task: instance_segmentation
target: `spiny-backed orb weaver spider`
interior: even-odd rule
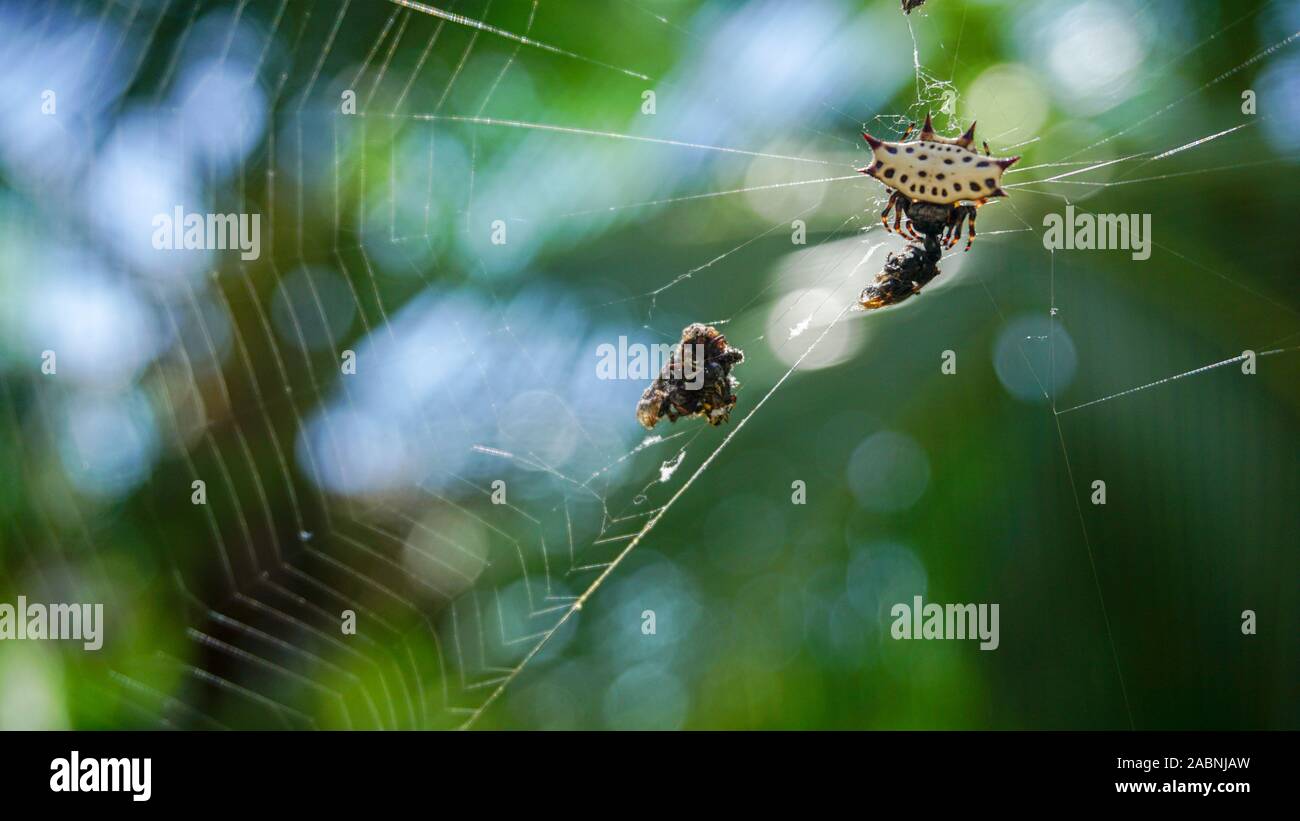
[[[875,178],[893,190],[880,219],[890,231],[888,216],[894,210],[893,232],[905,232],[914,239],[942,232],[945,246],[951,249],[960,238],[964,226],[968,226],[966,250],[970,248],[975,236],[976,210],[992,198],[1008,196],[1001,186],[1001,178],[1006,169],[1019,160],[1019,156],[1004,159],[992,158],[986,142],[983,155],[969,149],[974,140],[975,123],[960,137],[954,139],[938,136],[933,129],[929,114],[916,140],[908,141],[915,125],[910,126],[900,142],[881,141],[868,133],[863,134],[873,153],[873,164],[858,170]]]

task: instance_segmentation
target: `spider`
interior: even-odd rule
[[[902,0],[902,10],[909,15],[911,10],[920,6],[923,5],[926,0]]]
[[[1008,196],[1000,183],[1004,171],[1019,160],[1019,156],[1003,159],[993,158],[985,141],[983,155],[969,149],[974,140],[975,123],[961,136],[955,139],[940,137],[934,132],[931,118],[928,114],[916,140],[908,141],[914,129],[912,124],[899,142],[882,141],[867,133],[862,134],[873,151],[873,164],[860,170],[893,189],[881,219],[887,231],[891,230],[888,217],[892,210],[895,215],[892,230],[918,240],[923,236],[941,234],[945,248],[955,247],[965,228],[967,239],[965,250],[969,250],[975,237],[976,210],[993,198]]]
[[[637,418],[645,428],[652,429],[664,415],[671,423],[684,416],[702,416],[712,427],[728,421],[730,412],[736,403],[737,380],[730,374],[732,367],[744,360],[743,351],[729,346],[725,338],[716,328],[700,323],[694,323],[683,329],[681,339],[659,375],[645,391],[637,405]],[[696,361],[702,352],[703,363]]]

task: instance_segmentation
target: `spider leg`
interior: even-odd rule
[[[898,197],[898,209],[894,211],[894,230],[899,235],[911,234],[911,217],[907,215],[907,205],[911,201],[899,192]],[[904,217],[908,219],[904,223]]]
[[[960,206],[953,209],[948,218],[940,238],[940,243],[943,248],[951,248],[955,243],[961,228],[961,218],[962,210]]]
[[[896,208],[898,193],[892,192],[885,208],[881,214],[881,220],[886,232],[890,231],[890,227],[887,218],[891,210]],[[896,221],[895,230],[897,230],[897,219]]]
[[[991,156],[991,150],[986,140],[982,142],[982,146],[984,151],[985,156]]]
[[[916,235],[911,223],[911,219],[907,212],[908,205],[912,201],[900,192],[896,192],[897,200],[895,213],[894,230],[901,235],[915,237]]]
[[[971,208],[968,213],[967,236],[967,242],[964,251],[969,251],[973,243],[976,236],[976,223],[977,211],[975,208]]]
[[[915,129],[916,125],[916,122],[911,122],[899,142],[906,142]]]
[[[910,218],[905,225],[905,227],[908,235],[915,240],[922,241],[923,239],[921,235],[916,231]]]

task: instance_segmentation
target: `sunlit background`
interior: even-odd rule
[[[0,642],[0,727],[987,728],[1297,728],[1298,651],[1300,234],[1293,229],[1300,141],[1300,1],[931,0],[907,17],[896,0],[465,0],[403,5],[372,0],[71,0],[0,5],[0,601],[104,602],[105,647],[91,654],[73,642]],[[1024,155],[1006,178],[1012,196],[981,210],[974,250],[945,257],[940,278],[896,309],[845,312],[903,241],[879,225],[885,190],[855,171],[870,158],[860,132],[895,139],[928,112],[949,136],[975,121],[996,156]],[[648,379],[598,379],[599,346],[671,343],[694,321],[712,322],[746,355],[731,423],[639,426],[633,410]],[[1001,647],[983,653],[973,641],[892,641],[889,608],[918,594],[927,601],[999,603]],[[1044,250],[1042,220],[1070,201],[1083,211],[1152,215],[1154,252]],[[153,219],[184,212],[260,214],[260,252],[156,249]],[[1261,353],[1256,374],[1222,363],[1246,350]],[[1256,612],[1258,633],[1242,635],[1244,610]]]

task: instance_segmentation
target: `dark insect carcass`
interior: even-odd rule
[[[737,399],[735,393],[739,382],[730,374],[733,367],[743,361],[743,351],[729,346],[725,338],[716,328],[695,322],[683,329],[680,341],[673,349],[659,375],[645,391],[637,405],[637,418],[646,429],[653,428],[665,415],[671,423],[684,416],[699,416],[715,426],[727,421]]]

